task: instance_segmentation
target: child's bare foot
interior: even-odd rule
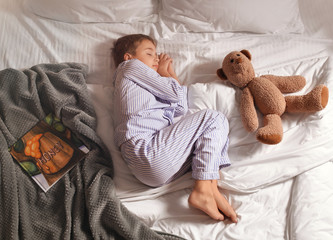
[[[211,180],[197,180],[194,189],[189,197],[188,201],[190,205],[203,211],[211,217],[216,220],[224,220],[224,216],[219,212],[215,199],[212,187],[212,183]]]
[[[220,193],[218,190],[216,180],[197,180],[193,190],[189,197],[188,201],[190,205],[203,211],[207,214],[212,218],[216,220],[224,220],[224,215],[219,211],[221,211],[226,215],[230,217],[233,222],[237,223],[237,218],[236,214],[232,208],[226,200]]]
[[[218,189],[217,180],[212,180],[214,196],[218,207],[222,212],[230,218],[232,222],[237,223],[238,221],[236,212],[234,210],[225,198],[220,192]]]

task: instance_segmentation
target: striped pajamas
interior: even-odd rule
[[[187,114],[187,88],[179,84],[174,78],[162,77],[155,71],[137,59],[133,59],[120,64],[115,74],[114,110],[115,142],[121,149],[123,157],[133,174],[143,183],[155,187],[168,183],[191,169],[193,178],[201,180],[219,179],[219,169],[230,165],[227,151],[229,142],[228,137],[229,128],[228,121],[222,113],[208,109],[191,114]],[[183,116],[178,122],[174,122],[174,117]]]

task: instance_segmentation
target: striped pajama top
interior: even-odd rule
[[[158,131],[168,126],[173,123],[174,118],[185,114],[188,110],[187,103],[187,87],[179,85],[178,81],[170,77],[162,77],[157,72],[150,68],[138,59],[133,59],[121,63],[118,67],[115,73],[114,78],[115,89],[114,94],[114,112],[117,113],[114,117],[115,137],[115,144],[119,147],[125,142],[130,140],[134,142],[139,139],[149,139]]]

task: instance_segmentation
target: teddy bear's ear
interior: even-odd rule
[[[244,49],[244,50],[239,51],[244,54],[250,61],[252,58],[251,54],[248,50]]]
[[[216,73],[217,73],[217,74],[221,80],[227,80],[227,77],[223,71],[223,69],[221,68],[219,69],[218,69]]]

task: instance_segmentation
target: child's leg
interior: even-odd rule
[[[175,124],[163,129],[150,139],[141,139],[131,144],[122,145],[122,152],[129,167],[137,178],[144,183],[151,186],[160,186],[167,183],[186,172],[192,166],[192,173],[194,178],[202,180],[219,178],[219,168],[229,165],[229,160],[227,154],[228,136],[228,120],[219,112],[207,109],[198,112],[185,117]]]
[[[215,115],[216,112],[211,112],[213,121],[206,123],[206,127],[204,131],[197,139],[195,143],[192,161],[192,175],[194,179],[204,180],[213,179],[220,179],[219,171],[221,168],[229,166],[230,162],[228,156],[228,152],[229,140],[228,136],[229,130],[229,125],[228,121],[223,114]]]
[[[228,143],[228,132],[229,132],[227,119],[219,112],[207,109],[185,117],[175,124],[163,129],[155,135],[152,139],[140,140],[130,145],[122,146],[122,151],[127,162],[134,175],[141,181],[146,184],[152,186],[160,186],[171,181],[177,177],[182,175],[192,166],[192,176],[196,179],[194,188],[189,198],[189,203],[193,206],[205,212],[214,219],[219,220],[223,220],[224,218],[220,211],[231,218],[232,222],[237,222],[237,218],[235,212],[218,190],[217,181],[219,177],[219,171],[221,167],[230,165],[227,153]]]

